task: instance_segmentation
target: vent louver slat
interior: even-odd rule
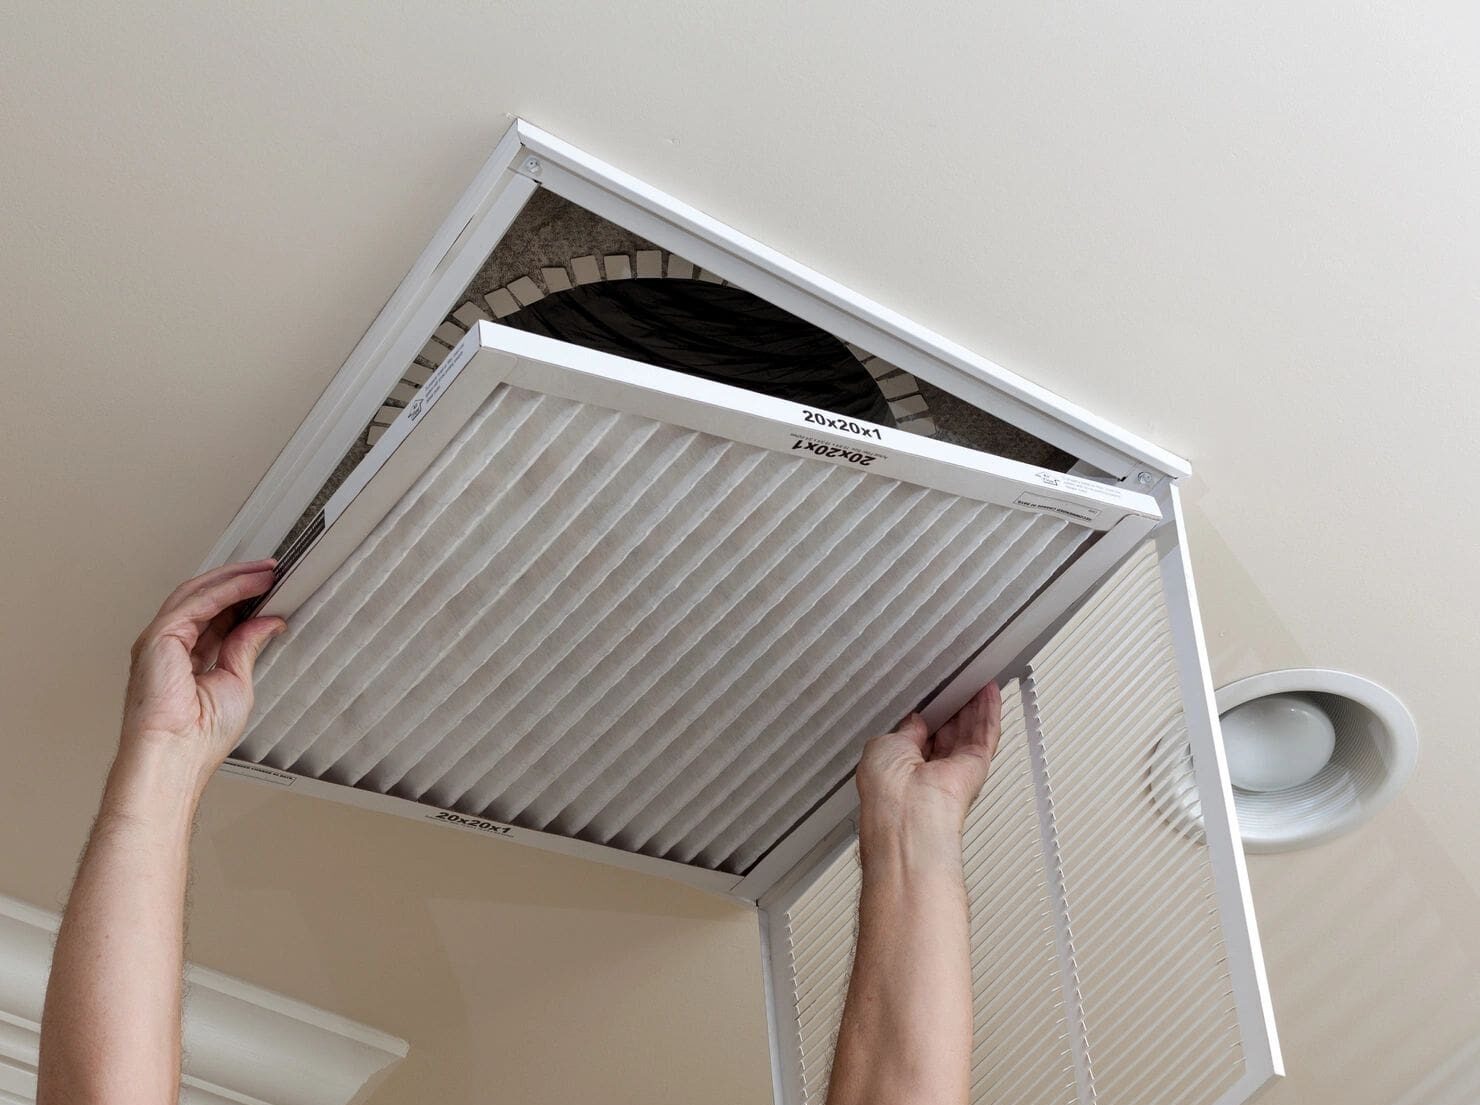
[[[923,701],[1095,535],[1085,525],[815,458],[805,449],[764,447],[549,391],[503,383],[494,387],[399,498],[294,613],[292,634],[261,662],[257,718],[237,754],[242,760],[503,822],[724,872],[744,873],[848,776],[862,741]]]

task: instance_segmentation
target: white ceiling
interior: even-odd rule
[[[1385,682],[1414,709],[1424,747],[1418,775],[1397,804],[1352,838],[1252,865],[1291,1078],[1267,1099],[1311,1105],[1469,1102],[1480,1076],[1480,900],[1475,677],[1480,519],[1469,499],[1480,391],[1480,71],[1473,63],[1480,11],[1469,5],[1015,6],[807,4],[390,4],[341,1],[279,9],[263,5],[29,6],[9,14],[0,56],[0,299],[10,399],[4,436],[3,659],[0,888],[52,905],[67,877],[111,742],[126,644],[166,586],[195,566],[516,113],[1193,461],[1191,533],[1218,681],[1281,665],[1339,666]],[[486,1085],[441,1064],[492,1072],[537,1055],[584,988],[552,983],[568,950],[589,970],[617,948],[623,997],[598,996],[589,1052],[513,1076],[529,1100],[568,1100],[597,1084],[610,1100],[653,1100],[653,1058],[690,1048],[657,1100],[758,1101],[767,1089],[762,1012],[747,960],[752,935],[740,917],[665,890],[627,891],[567,860],[533,874],[507,851],[427,850],[426,834],[224,788],[207,813],[195,939],[212,963],[408,1036],[421,1065],[382,1090],[376,1105]],[[458,912],[436,877],[395,900],[351,877],[324,878],[305,854],[269,865],[242,836],[291,828],[318,840],[374,841],[402,865],[536,878],[534,900]],[[397,1001],[356,975],[324,925],[361,895],[392,917],[353,947],[383,965],[406,938],[436,936],[437,970],[396,972]],[[671,914],[607,932],[602,910],[646,912],[647,894],[669,903]],[[488,956],[501,923],[527,941],[515,967]],[[515,1057],[492,1067],[493,1027],[515,1033]],[[501,990],[434,1000],[447,978]],[[691,953],[654,968],[655,932]]]

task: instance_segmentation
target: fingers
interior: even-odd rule
[[[256,561],[231,563],[219,566],[178,585],[165,600],[158,612],[158,616],[162,616],[172,611],[190,597],[207,587],[236,575],[251,572],[270,571],[277,563],[272,557]]]
[[[216,662],[217,669],[226,671],[250,685],[256,660],[267,643],[286,629],[286,623],[283,619],[274,617],[260,617],[250,619],[233,629],[222,642]]]
[[[950,755],[970,733],[975,723],[976,711],[976,700],[974,696],[950,719],[937,731],[935,746],[937,757],[945,757]]]
[[[163,637],[176,637],[188,651],[194,651],[210,622],[236,602],[264,593],[271,585],[274,559],[223,565],[179,585],[165,600],[156,616],[134,644],[134,655],[139,656],[152,643]],[[214,651],[217,642],[209,641],[206,648]],[[192,656],[192,666],[202,670],[196,658]]]
[[[989,757],[995,756],[1000,743],[1002,703],[1000,689],[994,680],[984,688],[986,715],[983,722],[986,728],[985,738]]]
[[[192,666],[197,675],[207,670],[215,664],[222,641],[234,626],[236,617],[236,610],[229,608],[211,620],[200,636],[192,652]]]
[[[238,603],[266,592],[271,587],[274,577],[270,567],[233,575],[200,590],[181,603],[175,612],[175,616],[188,618],[203,625]]]
[[[964,730],[957,747],[988,758],[995,754],[1000,737],[1001,699],[999,688],[994,682],[986,685],[963,710],[964,715],[969,710],[970,726]]]
[[[238,603],[266,592],[272,586],[273,574],[270,568],[260,568],[228,576],[191,594],[166,613],[161,615],[146,632],[145,637],[171,637],[180,641],[186,649],[193,651],[211,621]]]
[[[947,722],[935,734],[933,759],[946,758],[959,751],[968,751],[974,754],[984,754],[989,757],[995,753],[1000,735],[1001,702],[1000,693],[995,683],[989,683],[970,700]]]
[[[927,726],[922,716],[917,713],[911,713],[904,718],[895,731],[899,735],[906,738],[923,754],[930,736]]]

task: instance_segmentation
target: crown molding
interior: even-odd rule
[[[210,969],[187,964],[184,1036],[185,1057],[181,1099],[182,1105],[346,1105],[408,1053],[404,1040]],[[41,1013],[59,916],[0,894],[0,1105],[30,1105],[34,1102]]]

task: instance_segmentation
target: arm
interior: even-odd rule
[[[898,731],[872,739],[866,747],[858,771],[862,881],[857,948],[831,1076],[827,1105],[964,1105],[968,1101],[970,1060],[973,1031],[968,909],[962,867],[961,835],[967,812],[984,782],[999,738],[1001,702],[996,685],[989,685],[931,738],[918,714],[906,719]]]
[[[173,1105],[179,1090],[184,905],[190,832],[197,803],[212,773],[239,740],[252,704],[252,667],[263,645],[285,627],[281,619],[255,618],[232,628],[232,607],[270,587],[272,561],[225,566],[179,586],[135,644],[119,747],[59,931],[44,1008],[38,1069],[37,1105]]]

